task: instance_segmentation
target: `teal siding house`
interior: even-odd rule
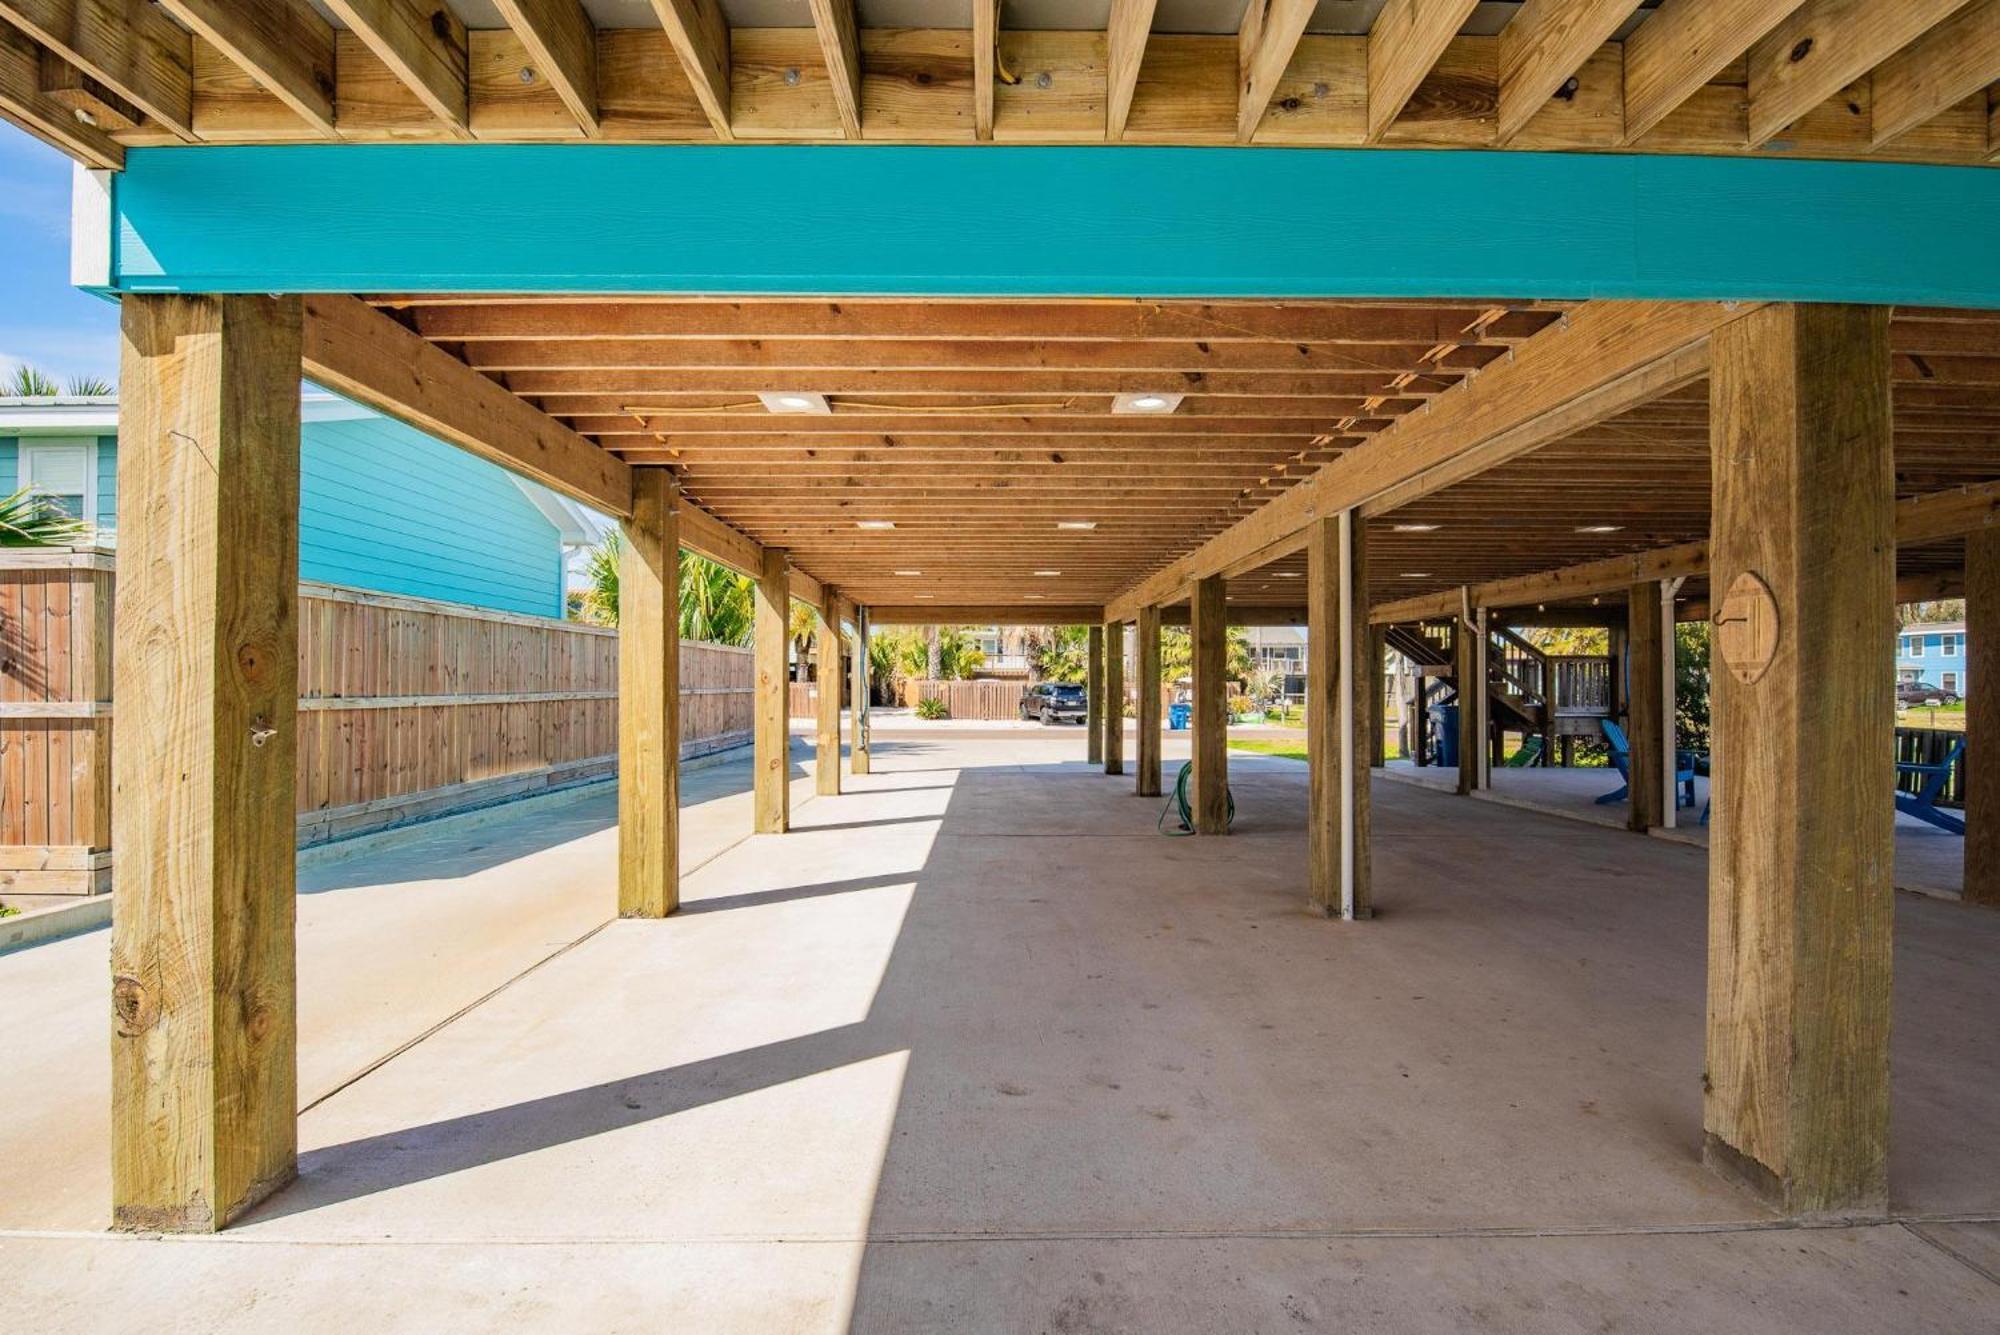
[[[324,391],[308,388],[302,399],[300,579],[533,615],[562,617],[570,555],[601,537],[606,522],[568,499],[430,436]],[[94,526],[98,544],[115,547],[117,482],[116,400],[112,398],[0,399],[0,496],[30,482]]]

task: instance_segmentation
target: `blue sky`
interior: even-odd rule
[[[117,306],[72,288],[69,283],[69,230],[70,160],[9,125],[0,124],[0,375],[11,376],[16,365],[26,361],[63,382],[81,375],[116,381],[119,350]]]

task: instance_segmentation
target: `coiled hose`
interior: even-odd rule
[[[1171,798],[1163,809],[1157,824],[1160,833],[1173,837],[1183,837],[1195,834],[1189,792],[1192,769],[1192,762],[1184,762],[1179,771]],[[1225,786],[1226,808],[1226,828],[1232,827],[1236,811],[1232,793]],[[1179,828],[1169,830],[1166,826],[1167,816],[1178,812]]]

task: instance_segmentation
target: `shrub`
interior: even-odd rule
[[[945,701],[939,697],[931,696],[920,699],[915,710],[916,716],[921,719],[932,720],[945,719],[949,717],[949,710]]]

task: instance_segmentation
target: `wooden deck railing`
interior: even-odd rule
[[[1899,763],[1940,764],[1965,734],[1956,730],[1897,727],[1895,731],[1895,758]],[[1962,807],[1965,793],[1964,756],[1960,755],[1937,801],[1938,806]],[[1898,772],[1896,790],[1914,794],[1921,789],[1925,776]]]
[[[616,765],[617,632],[564,621],[311,583],[300,585],[298,798],[299,842],[307,844],[608,775]],[[0,554],[0,889],[17,893],[91,893],[108,887],[111,858],[109,750],[114,713],[111,678],[115,562],[108,550],[13,550]],[[681,655],[683,755],[702,754],[748,738],[753,675],[748,650],[684,641]]]

